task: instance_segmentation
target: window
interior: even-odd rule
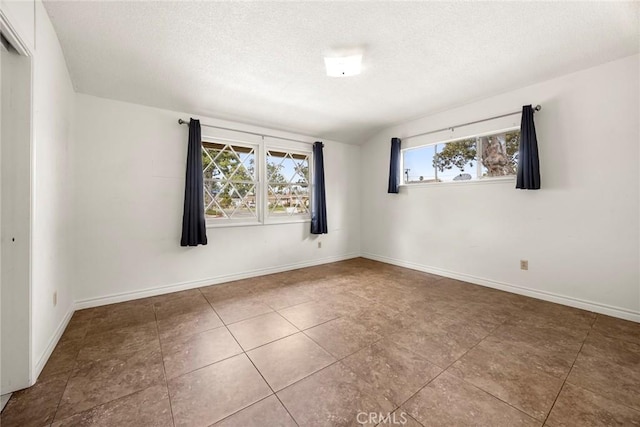
[[[204,196],[205,214],[207,218],[234,218],[257,219],[256,191],[258,183],[255,166],[256,160],[256,147],[217,143],[203,142],[202,149]]]
[[[310,146],[297,145],[295,150],[281,148],[273,138],[253,143],[227,142],[223,139],[207,138],[202,143],[202,151],[205,216],[208,224],[256,224],[274,222],[286,222],[310,219],[310,163],[311,155]]]
[[[268,202],[268,215],[273,216],[289,216],[309,214],[309,155],[280,151],[268,151],[267,158]]]
[[[517,161],[520,137],[520,132],[518,128],[484,135],[427,145],[403,150],[402,163],[404,184],[478,180],[485,178],[496,177],[515,176],[517,169]]]

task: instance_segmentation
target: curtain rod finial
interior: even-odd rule
[[[540,106],[539,104],[535,106],[534,109],[536,111],[540,111],[542,107],[541,108],[541,104]]]
[[[185,124],[190,124],[182,119],[179,119],[178,122],[180,125]]]

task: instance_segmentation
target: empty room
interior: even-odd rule
[[[0,5],[1,56],[0,191],[0,386],[2,427],[85,426],[382,426],[640,426],[640,3],[636,1],[513,2],[365,1],[115,1],[1,0]]]

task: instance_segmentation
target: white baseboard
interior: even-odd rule
[[[57,328],[49,342],[45,350],[38,360],[35,366],[35,371],[32,376],[32,383],[35,383],[59,341],[62,335],[67,327],[70,320],[74,312],[74,306],[72,303],[69,308],[69,309],[60,323]]]
[[[328,257],[307,261],[253,270],[241,273],[219,276],[203,279],[178,283],[136,291],[119,293],[106,296],[81,300],[75,302],[75,310],[83,309],[132,300],[165,294],[180,291],[238,280],[303,268],[355,258],[361,255],[358,253],[350,253],[343,255]]]
[[[253,270],[248,272],[214,277],[200,280],[184,282],[137,291],[116,294],[77,301],[69,310],[59,325],[45,350],[37,362],[33,378],[37,379],[56,346],[68,324],[75,310],[121,302],[217,284],[308,267],[360,257],[408,268],[450,278],[526,296],[595,312],[640,323],[640,312],[579,299],[544,291],[537,290],[462,273],[455,272],[365,252],[365,253],[353,253],[267,268]]]
[[[442,269],[370,253],[365,252],[360,255],[365,258],[412,269],[424,272],[488,287],[547,301],[569,306],[615,317],[640,323],[640,312],[590,301],[580,299],[545,291],[537,290],[462,273],[454,272]]]

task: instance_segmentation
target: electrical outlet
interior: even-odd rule
[[[520,266],[521,270],[528,270],[528,260],[520,260]]]
[[[322,248],[322,242],[319,241],[317,244],[317,246],[318,248]]]
[[[53,306],[55,307],[57,304],[57,291],[53,293]]]

